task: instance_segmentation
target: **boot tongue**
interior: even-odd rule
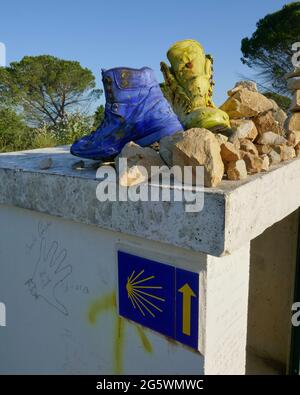
[[[117,103],[125,103],[131,105],[138,104],[146,94],[154,86],[159,86],[155,78],[153,70],[149,68],[145,67],[141,69],[134,69],[122,67],[123,68],[116,68],[104,71],[102,69],[102,76],[106,100],[106,102],[110,104]]]
[[[149,68],[145,67],[139,70],[135,69],[125,68],[114,69],[114,75],[118,88],[123,89],[137,89],[146,87],[149,88],[157,84],[154,74],[153,70]]]
[[[135,89],[145,87],[150,87],[157,84],[153,70],[147,67],[139,69],[135,69],[123,67],[124,68],[116,68],[108,70],[102,69],[102,76],[104,87],[109,89],[111,84],[116,83],[118,89]]]

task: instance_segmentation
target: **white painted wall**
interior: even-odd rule
[[[206,327],[205,374],[245,374],[246,358],[246,344],[248,301],[249,274],[250,252],[250,242],[230,255],[222,257],[215,257],[209,256],[207,264],[207,282],[206,287],[207,291],[206,304]]]
[[[116,309],[109,308],[97,317],[95,325],[90,324],[88,317],[89,311],[93,303],[116,290],[116,250],[119,242],[133,252],[141,252],[147,257],[202,273],[206,256],[156,242],[144,240],[61,219],[27,210],[0,205],[0,301],[6,305],[7,327],[0,327],[0,373],[32,373],[109,374],[113,373],[136,374],[203,374],[203,355],[144,328],[143,333],[151,344],[152,352],[146,352],[135,324],[125,321],[122,341],[116,327],[117,318]],[[60,275],[54,271],[40,269],[50,263],[51,253],[47,258],[47,253],[51,247],[57,247],[56,257],[60,260],[67,276],[55,289],[55,283],[61,279]],[[27,281],[33,276],[37,264],[41,265],[37,273],[45,273],[34,278],[36,284],[40,279],[42,286],[39,292],[40,297],[35,298],[29,290],[33,283]],[[44,242],[46,255],[39,260],[40,248]]]

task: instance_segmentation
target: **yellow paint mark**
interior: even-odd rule
[[[122,374],[123,368],[123,356],[125,340],[125,323],[129,322],[122,317],[117,315],[116,308],[116,292],[112,292],[107,294],[91,303],[88,310],[88,320],[91,325],[95,325],[99,316],[108,311],[112,312],[116,318],[115,326],[114,343],[114,374]],[[130,322],[135,328],[137,332],[143,347],[146,352],[151,353],[152,351],[152,346],[146,335],[141,327]]]
[[[140,326],[136,325],[134,325],[135,328],[139,336],[144,349],[149,353],[153,352],[152,351],[152,346],[146,335],[144,331]]]
[[[124,334],[125,336],[124,329],[124,319],[118,315],[116,323],[115,343],[114,345],[115,363],[115,373],[117,374],[121,374],[123,369],[122,363],[123,359],[124,343]]]
[[[109,294],[108,294],[103,297],[99,299],[98,299],[91,304],[88,311],[88,320],[92,325],[96,324],[97,317],[100,315],[105,311],[110,310],[114,310],[116,307],[116,294],[117,293],[113,292]]]

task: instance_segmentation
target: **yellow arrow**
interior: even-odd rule
[[[191,318],[191,299],[192,297],[196,297],[196,295],[191,288],[188,283],[186,283],[177,291],[183,294],[183,314],[182,327],[182,331],[185,335],[190,336]]]

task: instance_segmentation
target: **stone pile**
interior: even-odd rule
[[[283,110],[272,100],[268,99],[258,91],[255,83],[250,81],[241,81],[231,90],[227,92],[229,97],[221,107],[221,109],[227,112],[230,118],[232,133],[229,137],[227,144],[226,150],[230,149],[239,152],[240,157],[237,160],[229,159],[221,145],[221,153],[228,179],[233,180],[238,180],[244,178],[249,174],[253,174],[268,170],[271,165],[276,165],[282,161],[294,158],[300,152],[297,146],[299,136],[295,130],[291,130],[287,133],[285,129],[285,125],[287,117]],[[244,167],[241,161],[245,164],[247,173],[236,170]]]
[[[286,122],[286,128],[288,132],[288,137],[289,143],[295,147],[296,155],[299,156],[300,154],[300,68],[296,68],[293,72],[287,74],[286,76],[288,88],[292,91],[293,95],[292,104],[291,102],[290,111],[291,113]]]
[[[143,166],[149,171],[151,166],[159,166],[166,165],[170,167],[176,165],[180,167],[183,175],[183,166],[190,166],[194,169],[198,166],[204,166],[204,186],[209,187],[215,187],[221,182],[223,178],[231,180],[242,180],[253,174],[268,171],[270,166],[278,164],[283,161],[292,159],[300,155],[300,69],[288,75],[288,86],[293,92],[294,96],[291,108],[291,114],[288,118],[284,111],[272,100],[259,93],[255,83],[250,81],[242,81],[237,83],[234,88],[228,91],[228,98],[220,108],[229,114],[231,129],[223,133],[216,134],[206,129],[200,128],[194,128],[165,137],[154,147],[143,148],[132,142],[126,144],[121,153],[116,159],[116,166],[121,158],[127,158],[129,167],[120,170],[119,178],[120,182],[123,186],[131,186],[147,180],[147,176],[142,172]]]

